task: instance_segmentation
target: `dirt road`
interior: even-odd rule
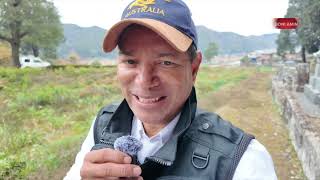
[[[254,76],[250,76],[249,79],[244,80],[234,87],[227,87],[216,92],[209,93],[199,97],[199,105],[203,108],[217,113],[237,126],[255,135],[256,139],[266,146],[266,147],[271,154],[276,168],[276,172],[279,180],[298,179],[306,179],[303,172],[295,151],[290,141],[287,128],[282,120],[277,108],[277,105],[273,102],[270,90],[271,90],[271,78],[272,74],[269,72],[257,72]]]

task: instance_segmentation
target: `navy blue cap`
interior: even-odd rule
[[[192,43],[197,47],[198,42],[196,28],[193,21],[191,17],[191,13],[187,5],[181,0],[135,0],[128,5],[123,12],[121,19],[121,21],[114,25],[108,32],[104,40],[103,48],[105,52],[109,52],[113,50],[117,45],[118,39],[122,32],[125,28],[132,24],[139,24],[147,27],[159,34],[163,38],[178,51],[185,52],[189,48]]]

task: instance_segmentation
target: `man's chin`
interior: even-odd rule
[[[140,111],[137,112],[133,111],[135,115],[138,119],[144,123],[148,123],[148,124],[152,123],[159,124],[157,123],[162,123],[164,117],[162,113],[159,112],[155,113],[146,112]]]

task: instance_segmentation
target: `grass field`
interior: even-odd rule
[[[113,101],[121,100],[120,90],[116,81],[116,67],[86,68],[75,68],[69,67],[62,69],[46,69],[42,70],[32,69],[22,69],[0,68],[0,134],[1,138],[0,161],[0,179],[61,179],[72,163],[82,141],[85,136],[96,113],[103,106]],[[232,122],[257,135],[266,146],[270,148],[277,168],[277,172],[281,179],[287,179],[291,177],[303,178],[300,165],[297,160],[285,130],[279,130],[271,125],[269,129],[259,128],[261,122],[257,121],[248,122],[243,120],[244,116],[252,116],[266,118],[272,118],[271,122],[280,123],[279,127],[283,127],[277,108],[272,102],[271,94],[268,94],[270,78],[273,72],[271,68],[220,68],[202,67],[197,78],[196,87],[200,105],[212,111],[216,111],[227,117]],[[272,142],[267,140],[262,131],[267,131],[271,134],[278,133],[283,140],[276,142],[289,146],[289,155],[292,160],[291,164],[280,163],[283,159],[281,154],[277,154],[278,151],[288,151],[284,146],[271,146]],[[253,82],[252,89],[246,93],[245,89]],[[273,115],[266,114],[266,107]],[[291,168],[292,172],[284,172]],[[256,109],[251,109],[247,107],[256,107]],[[265,105],[261,105],[265,101]]]

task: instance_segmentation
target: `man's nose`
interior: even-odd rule
[[[137,80],[139,85],[144,88],[150,88],[158,86],[160,81],[156,71],[156,69],[153,65],[149,64],[143,64],[139,69]]]

